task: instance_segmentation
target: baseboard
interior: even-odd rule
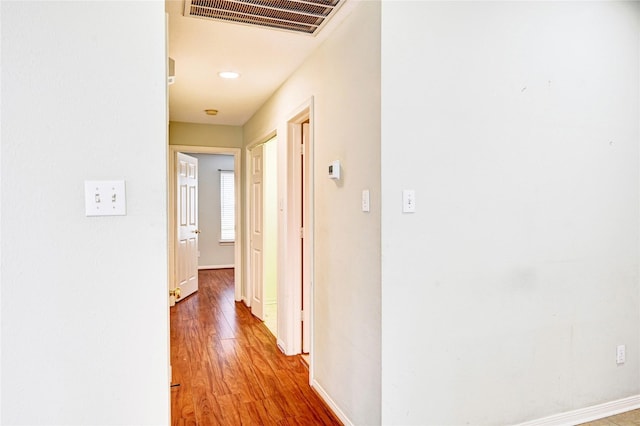
[[[345,426],[353,426],[353,424],[349,418],[346,415],[330,397],[327,393],[317,381],[313,378],[311,386],[319,396],[320,396],[333,412]]]
[[[600,419],[618,414],[640,408],[640,395],[637,395],[629,397],[568,412],[558,414],[543,418],[522,423],[516,426],[560,426],[575,425]]]
[[[198,270],[215,269],[230,269],[234,268],[234,265],[232,264],[228,265],[208,265],[198,266]]]

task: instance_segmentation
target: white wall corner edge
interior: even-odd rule
[[[313,378],[311,386],[319,395],[330,408],[337,417],[342,421],[345,426],[355,426],[351,421],[346,415],[332,399],[328,394],[317,381]]]
[[[636,409],[640,408],[640,395],[633,396],[601,404],[554,415],[539,419],[521,423],[515,426],[563,426],[580,424],[600,419]]]

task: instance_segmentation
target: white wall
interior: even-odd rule
[[[255,142],[275,129],[281,138],[286,136],[286,121],[313,95],[314,105],[315,255],[314,297],[315,301],[312,357],[314,378],[353,424],[380,424],[380,176],[379,172],[380,110],[379,88],[380,84],[380,6],[379,2],[356,2],[352,12],[326,41],[283,85],[243,128],[245,143]],[[343,165],[343,180],[338,184],[326,177],[327,164],[339,158]],[[371,190],[371,213],[364,213],[360,211],[361,191],[367,188]],[[288,296],[278,291],[279,318]],[[282,142],[279,164],[287,164]],[[286,260],[280,257],[279,272]]]
[[[169,144],[174,145],[207,146],[218,147],[241,148],[243,143],[243,134],[242,127],[234,126],[203,124],[178,122],[172,121],[169,125]]]
[[[199,229],[202,231],[198,240],[200,256],[198,262],[198,267],[209,267],[228,266],[234,264],[234,244],[220,243],[220,170],[234,170],[234,155],[208,154],[196,154],[190,153],[189,155],[198,158],[198,201]]]
[[[1,2],[2,53],[1,186],[2,362],[2,424],[64,425],[160,425],[169,423],[168,360],[166,158],[166,89],[164,39],[165,14],[163,2],[17,2]],[[118,217],[84,217],[84,179],[122,179],[126,181],[127,215]]]
[[[382,13],[382,423],[408,425],[511,424],[639,394],[639,287],[638,283],[639,205],[639,4],[619,2],[423,2],[383,2]],[[401,214],[401,189],[416,189],[416,214]],[[615,366],[615,347],[623,342],[627,348],[627,364]]]

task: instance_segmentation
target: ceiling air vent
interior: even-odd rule
[[[338,5],[347,0],[185,0],[185,16],[227,21],[309,34],[316,34],[337,9]]]

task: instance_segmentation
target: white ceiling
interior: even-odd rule
[[[344,3],[319,33],[315,36],[240,24],[208,20],[183,16],[184,0],[166,0],[166,10],[169,15],[169,56],[175,60],[175,83],[169,86],[169,112],[171,121],[226,125],[243,125],[270,96],[302,63],[311,52],[318,47],[349,13],[353,5],[353,0],[343,0]],[[238,71],[241,75],[237,80],[224,80],[217,75],[221,71]],[[219,109],[218,116],[207,116],[204,109]]]

